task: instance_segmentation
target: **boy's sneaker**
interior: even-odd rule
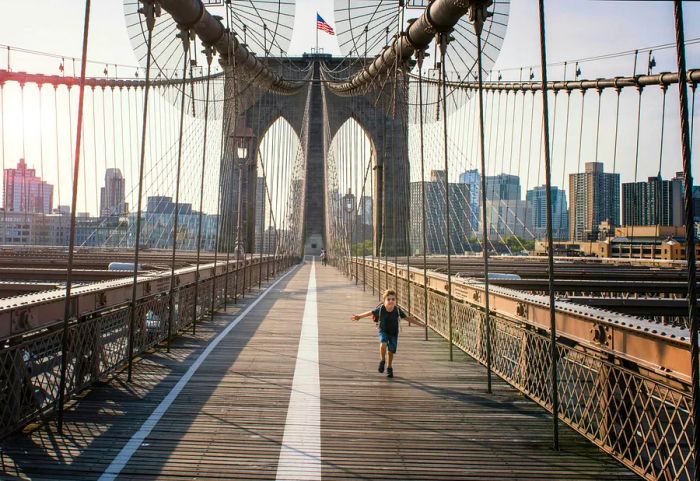
[[[393,368],[389,367],[391,368],[387,368],[387,377],[389,378],[393,378]]]
[[[379,362],[378,371],[380,373],[383,373],[385,369],[385,361],[383,360]]]

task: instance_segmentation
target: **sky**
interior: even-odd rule
[[[547,36],[548,58],[550,64],[669,43],[674,41],[672,1],[642,1],[550,0],[545,2],[547,11]],[[78,68],[78,62],[70,59],[80,57],[84,3],[80,0],[24,0],[20,4],[14,0],[0,0],[0,44],[51,53],[65,58],[66,73]],[[90,67],[93,75],[100,75],[105,64],[120,64],[121,73],[131,72],[137,61],[132,50],[125,25],[122,1],[102,0],[92,3],[89,58],[96,62]],[[536,0],[513,0],[511,4],[508,31],[493,72],[501,72],[504,78],[518,78],[521,67],[536,66],[539,62],[539,43]],[[316,11],[335,27],[334,2],[326,0],[297,0],[294,32],[288,54],[298,55],[315,47]],[[634,55],[628,55],[610,60],[581,63],[582,76],[586,78],[632,74]],[[62,59],[11,52],[9,61],[12,69],[57,74]],[[684,2],[686,34],[688,40],[700,37],[700,2]],[[675,70],[674,49],[654,50],[657,65],[655,72]],[[319,47],[326,52],[338,54],[339,50],[335,37],[319,33]],[[700,65],[700,43],[688,48],[688,64],[690,68]],[[667,150],[673,152],[678,119],[669,118],[668,131],[674,138],[669,137]],[[654,127],[642,136],[642,147],[653,150],[656,137]],[[660,116],[658,102],[652,101],[645,112],[649,117]],[[638,73],[646,70],[647,50],[638,55]],[[18,148],[16,135],[6,140],[10,153],[16,153]],[[563,65],[550,67],[550,77],[562,78]],[[6,89],[8,105],[18,102],[17,91]],[[632,98],[623,109],[623,116],[634,115],[634,103]],[[7,50],[0,49],[0,68],[7,68]],[[620,169],[624,179],[629,180],[633,166],[623,165]],[[667,171],[672,173],[681,162],[673,159],[667,163]],[[587,106],[586,121],[596,112]],[[5,166],[10,166],[16,160],[9,156]],[[571,78],[573,68],[568,66],[567,78]],[[677,94],[668,97],[673,100],[677,109]],[[652,171],[652,167],[642,172],[640,178]],[[49,181],[56,181],[53,174],[46,174]],[[627,142],[622,148],[628,150],[634,147]],[[606,104],[606,117],[612,114]],[[672,105],[667,115],[674,115]],[[555,179],[563,174],[555,172]],[[30,20],[33,27],[26,28]]]
[[[553,1],[547,1],[548,55],[550,63],[667,43],[674,41],[672,1],[623,1],[581,0]],[[53,53],[69,57],[79,57],[81,50],[84,1],[80,0],[63,0],[59,2],[44,0],[24,0],[21,4],[12,0],[0,0],[0,44]],[[92,1],[92,33],[89,52],[90,58],[106,63],[136,65],[124,23],[122,2],[113,0]],[[539,64],[539,49],[536,0],[512,0],[508,30],[503,47],[494,70]],[[313,48],[315,43],[315,16],[317,12],[334,26],[334,2],[326,0],[296,0],[295,31],[289,49],[289,54],[300,54]],[[685,1],[686,39],[700,37],[700,2]],[[336,38],[322,33],[319,36],[319,46],[326,52],[339,54]],[[660,70],[672,68],[673,55],[656,55]],[[689,51],[688,66],[697,65],[700,58],[700,50],[694,48]],[[60,61],[41,64],[43,70],[56,70]],[[32,28],[27,28],[27,22],[21,17],[31,14]],[[0,57],[0,66],[6,66],[6,58]]]

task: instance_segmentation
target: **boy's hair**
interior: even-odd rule
[[[387,289],[383,294],[383,298],[385,301],[387,297],[391,296],[396,297],[396,291],[392,289]]]

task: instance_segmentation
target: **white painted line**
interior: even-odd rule
[[[315,261],[312,261],[295,369],[283,440],[278,465],[276,479],[285,481],[294,480],[321,480],[320,396],[317,303],[315,269]]]
[[[183,389],[200,366],[221,341],[276,285],[297,269],[292,269],[278,279],[264,291],[220,333],[213,339],[171,390],[142,425],[140,429],[132,436],[100,477],[98,481],[112,481],[117,477],[143,442]]]

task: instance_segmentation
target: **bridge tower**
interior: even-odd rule
[[[269,67],[290,80],[306,80],[309,86],[289,95],[267,92],[249,102],[240,93],[242,105],[237,122],[243,122],[254,131],[253,153],[271,125],[280,117],[287,121],[300,139],[305,135],[307,139],[303,153],[306,157],[303,254],[318,254],[327,241],[325,202],[329,145],[323,127],[329,128],[331,141],[345,121],[352,118],[361,126],[370,140],[375,181],[372,194],[374,205],[374,255],[404,255],[408,253],[406,229],[409,200],[409,179],[407,128],[407,108],[388,109],[384,104],[375,103],[375,96],[349,97],[338,96],[323,85],[321,71],[323,66],[333,70],[345,68],[358,69],[364,64],[356,59],[334,58],[329,54],[304,54],[304,57],[287,57],[263,59]],[[234,248],[238,192],[237,172],[235,168],[222,168],[221,244],[225,250]],[[245,252],[255,252],[255,203],[258,171],[256,165],[249,165],[244,176],[242,198],[244,243]],[[223,162],[235,163],[233,142],[227,142]],[[226,92],[233,92],[229,85],[232,79],[228,76]],[[226,95],[226,102],[231,102],[234,95]],[[234,132],[236,127],[230,127],[228,132]]]

